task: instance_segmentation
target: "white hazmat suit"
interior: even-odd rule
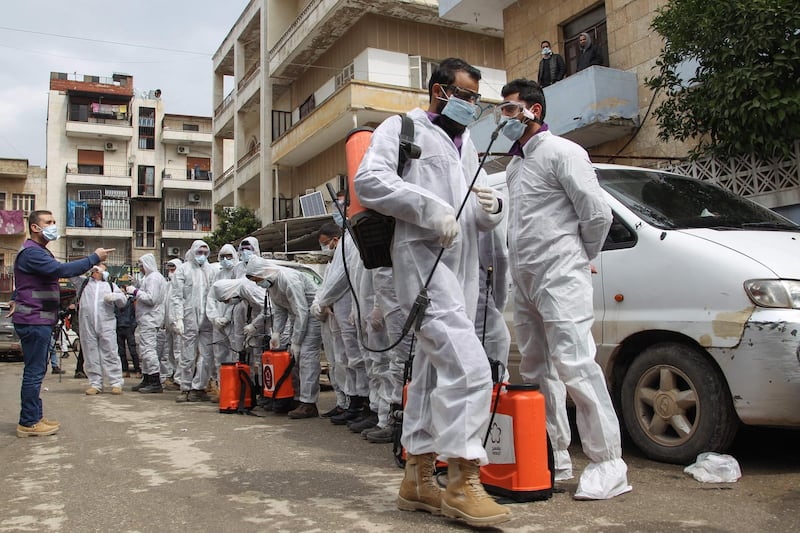
[[[515,155],[507,169],[508,190],[511,203],[508,228],[509,255],[512,276],[516,285],[514,323],[522,359],[519,371],[525,381],[539,383],[546,399],[548,429],[560,467],[568,464],[569,427],[566,419],[564,385],[577,408],[577,423],[584,451],[591,462],[581,475],[575,497],[581,499],[606,499],[630,490],[626,477],[627,468],[622,458],[619,423],[613,408],[602,371],[594,359],[595,347],[591,334],[593,311],[590,260],[599,254],[611,222],[611,211],[604,199],[587,154],[579,145],[545,131],[535,134],[523,147],[524,158]],[[563,381],[563,386],[552,377],[556,375]]]
[[[397,173],[398,148],[401,120],[399,116],[389,118],[377,128],[355,178],[355,188],[362,205],[396,218],[392,255],[395,287],[404,315],[409,313],[417,295],[431,273],[442,243],[450,245],[445,251],[428,287],[429,304],[422,320],[404,414],[402,443],[410,454],[419,455],[435,452],[444,457],[474,460],[486,465],[487,457],[482,442],[489,421],[492,384],[488,360],[474,331],[474,319],[478,295],[478,231],[489,231],[502,220],[504,213],[490,214],[483,209],[468,188],[478,169],[478,154],[465,129],[460,152],[445,132],[433,124],[423,109],[416,109],[407,114],[414,120],[415,141],[422,149],[421,157],[408,162],[402,179]],[[450,243],[456,212],[467,194],[468,200],[457,222],[458,236]],[[485,187],[485,174],[481,173],[476,184]]]
[[[209,288],[214,281],[216,269],[206,262],[199,260],[197,252],[202,248],[208,249],[208,245],[203,240],[195,240],[187,254],[187,260],[177,270],[172,281],[175,285],[170,295],[171,315],[175,318],[171,325],[173,332],[182,336],[183,346],[180,363],[180,384],[182,392],[195,391],[204,391],[207,384],[213,362],[211,349],[212,335],[212,327],[206,315],[206,300]]]
[[[167,290],[167,282],[159,271],[153,254],[145,254],[140,259],[144,276],[139,283],[138,288],[129,288],[128,291],[133,295],[135,302],[137,325],[135,332],[135,337],[141,361],[142,375],[159,376],[160,372],[159,357],[156,349],[158,331],[164,321],[165,305]]]
[[[316,293],[316,287],[311,278],[301,272],[289,268],[281,267],[267,260],[255,257],[249,260],[246,271],[247,275],[263,279],[261,283],[269,285],[267,289],[273,313],[273,331],[282,331],[288,320],[292,323],[290,346],[290,353],[295,356],[298,382],[295,387],[297,399],[304,404],[316,404],[319,396],[320,357],[321,337],[319,321],[310,314],[309,310]],[[263,313],[263,300],[255,300],[250,302]],[[255,321],[264,322],[263,318],[257,317]]]
[[[206,315],[212,326],[213,330],[212,336],[214,363],[216,367],[216,374],[218,375],[221,363],[234,362],[238,360],[238,352],[241,346],[237,350],[231,340],[234,336],[234,322],[235,302],[231,303],[230,299],[221,302],[210,290],[206,305]],[[216,275],[216,281],[236,279],[236,267],[238,263],[238,255],[233,245],[225,244],[219,249],[218,258],[220,268]],[[233,259],[222,259],[223,255],[232,255]]]
[[[84,360],[84,370],[90,382],[90,386],[98,391],[103,391],[103,373],[107,378],[111,387],[121,389],[124,383],[116,338],[116,320],[114,308],[123,308],[127,300],[124,293],[114,284],[104,280],[98,280],[91,276],[85,277],[81,276],[71,280],[80,292],[78,300],[79,308],[79,331]]]

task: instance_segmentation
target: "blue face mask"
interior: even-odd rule
[[[253,255],[253,251],[245,249],[241,251],[241,259],[246,263],[248,262]]]
[[[42,228],[42,233],[44,238],[48,241],[52,241],[57,240],[59,236],[58,233],[58,229],[56,224],[53,224],[46,227]]]
[[[475,105],[459,98],[454,97],[450,97],[444,107],[441,113],[442,115],[447,117],[459,124],[466,126],[475,120]]]
[[[202,265],[206,263],[207,259],[207,256],[199,254],[195,254],[195,260],[197,264],[202,266]]]
[[[227,270],[232,268],[233,266],[233,260],[231,259],[224,258],[220,260],[220,264],[222,268]]]
[[[258,283],[259,286],[263,288],[268,289],[272,286],[273,282],[272,281],[268,279],[264,279]]]
[[[528,126],[515,118],[507,121],[502,130],[503,135],[509,139],[513,141],[519,140],[526,130]]]

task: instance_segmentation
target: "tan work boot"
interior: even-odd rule
[[[16,431],[17,437],[22,438],[34,436],[47,436],[56,434],[60,428],[59,426],[51,426],[39,422],[31,426],[18,425]]]
[[[453,458],[448,460],[448,485],[442,496],[441,511],[444,516],[461,520],[474,527],[493,526],[510,520],[510,512],[507,507],[497,504],[491,496],[487,494],[480,480],[479,460],[468,460],[460,458]]]
[[[404,472],[404,478],[400,487],[397,505],[400,510],[409,511],[426,511],[437,515],[441,513],[441,504],[442,492],[434,478],[436,456],[435,452],[427,454],[417,455],[408,454]]]

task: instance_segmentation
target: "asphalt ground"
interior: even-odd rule
[[[87,381],[72,379],[74,357],[63,360],[66,376],[47,374],[42,392],[46,417],[61,421],[61,431],[53,437],[16,438],[22,362],[0,363],[0,531],[115,532],[212,531],[261,532],[411,532],[469,531],[468,527],[441,517],[398,511],[394,503],[403,472],[393,464],[390,445],[372,444],[324,419],[293,420],[257,409],[262,416],[223,415],[210,403],[176,404],[176,392],[146,395],[128,391],[136,380],[127,380],[124,395],[84,396]],[[512,518],[501,530],[520,532],[729,532],[800,531],[800,431],[745,429],[730,452],[739,462],[744,476],[734,484],[702,484],[683,472],[683,466],[648,461],[630,444],[624,449],[633,491],[608,501],[574,501],[577,480],[557,484],[560,491],[547,501],[511,504]],[[588,462],[577,444],[572,449],[577,473]],[[333,392],[322,392],[320,412],[333,406]]]

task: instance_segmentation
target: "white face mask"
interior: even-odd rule
[[[241,251],[241,258],[243,262],[247,263],[253,255],[253,251],[251,250],[245,249]]]
[[[220,260],[220,264],[223,269],[228,270],[232,268],[233,266],[233,259],[224,258]]]

